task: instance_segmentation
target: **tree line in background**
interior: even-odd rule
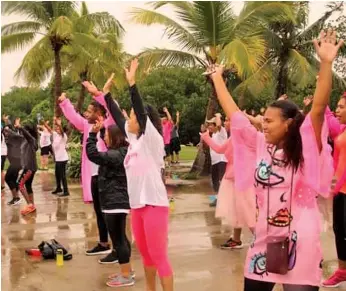
[[[148,26],[158,24],[165,27],[164,34],[178,49],[174,50],[159,48],[148,48],[138,55],[141,65],[139,75],[140,90],[147,101],[160,108],[167,106],[173,113],[177,110],[182,112],[181,135],[183,143],[197,143],[199,127],[204,120],[213,116],[219,109],[215,92],[209,79],[200,75],[207,66],[214,63],[223,63],[226,67],[224,77],[241,107],[258,109],[285,92],[300,103],[305,96],[313,93],[319,62],[313,52],[312,40],[317,37],[322,28],[333,26],[341,37],[346,38],[345,17],[340,13],[344,8],[344,2],[329,2],[323,15],[308,27],[309,2],[245,2],[238,16],[234,14],[231,2],[195,1],[155,1],[147,4],[149,9],[133,8],[130,12],[132,22]],[[90,13],[85,2],[63,1],[59,2],[39,1],[32,2],[16,1],[2,3],[2,15],[21,14],[26,20],[2,26],[2,52],[11,52],[29,44],[33,44],[15,75],[24,79],[29,86],[37,86],[50,77],[52,81],[46,89],[25,89],[15,88],[3,96],[3,111],[9,114],[21,116],[34,121],[38,112],[47,117],[60,113],[56,101],[62,91],[67,91],[74,101],[78,111],[82,112],[89,99],[81,83],[85,79],[94,81],[100,88],[112,71],[116,76],[116,85],[113,92],[124,108],[129,107],[129,102],[122,69],[132,56],[125,52],[122,45],[122,38],[125,32],[120,22],[107,12]],[[346,47],[344,46],[335,67],[333,97],[346,90],[345,67]],[[168,5],[175,14],[174,19],[163,14],[160,9]],[[11,106],[16,102],[21,103],[17,109]],[[331,16],[337,16],[336,20],[330,21]],[[37,36],[42,37],[34,44]]]

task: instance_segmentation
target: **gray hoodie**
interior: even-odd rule
[[[12,130],[8,126],[4,129],[5,133],[5,140],[8,148],[7,157],[9,161],[9,162],[12,167],[21,168],[21,146],[24,140],[24,138],[16,129]]]

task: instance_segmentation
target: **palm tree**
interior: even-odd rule
[[[273,70],[275,93],[276,98],[288,92],[288,88],[291,86],[303,88],[312,83],[314,84],[316,75],[318,71],[319,62],[316,58],[312,40],[318,37],[320,32],[324,27],[329,18],[336,12],[342,10],[343,6],[343,2],[328,4],[328,10],[314,23],[307,27],[309,8],[309,2],[294,2],[294,21],[288,20],[280,23],[274,22],[270,23],[264,34],[269,41],[269,48],[268,58],[271,62]],[[334,82],[340,87],[346,88],[346,83],[334,73]],[[345,50],[342,54],[346,55]]]
[[[53,2],[45,1],[37,1],[33,2],[23,1],[13,1],[9,2],[2,2],[2,15],[10,15],[14,13],[26,16],[28,20],[9,24],[2,27],[2,41],[1,46],[2,52],[10,52],[22,48],[27,45],[32,44],[37,36],[42,36],[33,46],[25,56],[20,67],[16,73],[16,77],[22,77],[29,84],[38,84],[49,76],[53,67],[54,69],[54,96],[56,107],[56,114],[60,116],[60,110],[57,104],[57,100],[61,93],[61,81],[62,77],[61,58],[61,51],[65,46],[69,46],[89,48],[93,46],[97,46],[100,43],[93,37],[81,30],[76,29],[75,21],[78,17],[76,10],[76,2],[72,1]],[[99,23],[99,27],[108,26],[112,26],[115,32],[119,27],[119,23],[108,13],[94,13],[81,18],[80,22],[81,26],[91,21]]]
[[[86,92],[84,87],[81,82],[85,80],[92,80],[97,84],[103,84],[105,78],[109,76],[110,72],[114,72],[117,76],[117,80],[122,80],[123,74],[124,60],[127,54],[123,52],[121,38],[125,31],[121,24],[115,18],[109,21],[112,17],[105,13],[89,13],[87,5],[83,0],[78,17],[74,21],[75,31],[88,35],[98,41],[99,45],[85,48],[79,45],[72,44],[63,48],[61,54],[62,64],[65,72],[73,82],[80,82],[80,92],[76,105],[76,109],[80,112],[84,101]],[[112,25],[117,22],[116,26]]]
[[[184,66],[196,66],[205,68],[214,63],[222,63],[226,66],[225,79],[233,75],[243,81],[234,91],[240,95],[240,103],[243,103],[246,91],[255,86],[257,92],[263,89],[271,76],[270,63],[266,60],[267,48],[263,33],[266,26],[270,22],[290,19],[294,22],[292,4],[288,2],[246,2],[238,17],[233,14],[231,1],[196,1],[192,2],[182,1],[177,2],[171,1],[155,1],[150,4],[153,10],[137,8],[132,9],[131,13],[133,22],[145,25],[159,24],[165,27],[164,35],[168,37],[178,48],[177,50],[157,48],[150,48],[143,51],[139,56],[142,65],[147,69],[157,66],[169,66],[173,65]],[[205,118],[211,118],[216,112],[218,106],[215,92],[212,87]],[[172,5],[177,21],[157,11],[161,6]],[[203,161],[197,157],[193,170],[202,168],[198,160]],[[203,156],[201,146],[198,157]],[[245,81],[252,76],[252,82]],[[203,172],[210,165],[205,165]],[[210,79],[206,76],[207,81],[211,84]]]

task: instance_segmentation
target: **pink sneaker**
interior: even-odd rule
[[[343,283],[345,282],[346,284],[346,270],[342,270],[338,269],[331,277],[322,283],[322,286],[328,288],[333,288],[338,287]]]

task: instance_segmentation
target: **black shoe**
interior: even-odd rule
[[[91,249],[86,251],[85,254],[88,256],[90,256],[99,255],[112,253],[110,252],[112,251],[109,246],[105,247],[99,244],[98,245]]]
[[[217,199],[216,199],[208,205],[211,207],[216,207],[217,203]]]
[[[17,205],[21,203],[21,198],[17,197],[19,198],[14,198],[10,201],[6,204],[12,206]]]
[[[112,252],[105,257],[97,261],[101,264],[114,264],[118,263],[118,257],[115,251],[113,250]]]
[[[57,189],[52,192],[50,193],[52,194],[56,194],[64,192],[60,189]]]
[[[70,195],[69,192],[65,192],[57,195],[59,196],[57,197],[65,197]]]

